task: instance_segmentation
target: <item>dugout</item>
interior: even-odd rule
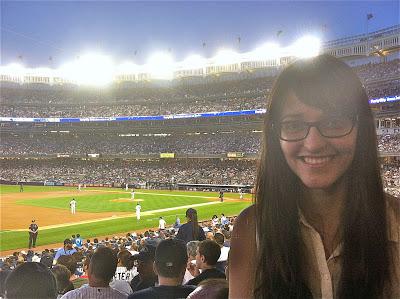
[[[239,185],[217,184],[197,184],[181,183],[177,183],[176,186],[178,190],[182,190],[201,191],[207,191],[218,192],[222,190],[226,192],[238,192],[239,188],[245,193],[251,193],[251,191],[254,186],[252,185]]]

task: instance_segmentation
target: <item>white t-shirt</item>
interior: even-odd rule
[[[134,267],[130,270],[126,270],[128,269],[125,267],[120,266],[116,268],[116,271],[113,280],[122,280],[130,282],[134,276],[135,276],[138,274],[137,269],[138,268]]]
[[[159,229],[165,229],[166,223],[167,222],[163,219],[160,219],[159,222]]]
[[[219,258],[218,261],[219,262],[227,261],[228,260],[228,256],[230,248],[230,247],[223,246],[221,249],[221,253]]]
[[[136,213],[140,213],[141,207],[140,205],[136,205]]]
[[[111,287],[119,291],[124,294],[130,295],[133,291],[129,283],[136,274],[137,276],[137,269],[138,268],[134,267],[130,270],[126,270],[128,269],[125,267],[117,267],[113,280],[110,283],[110,287]]]

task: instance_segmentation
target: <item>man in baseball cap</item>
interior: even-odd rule
[[[197,287],[190,285],[182,285],[182,281],[185,273],[188,257],[185,243],[181,240],[177,239],[168,239],[160,242],[156,249],[154,264],[154,270],[158,277],[158,286],[153,286],[134,293],[127,298],[130,299],[136,299],[141,298],[145,299],[149,298],[166,298],[170,299],[181,298],[186,298]]]
[[[71,255],[76,252],[77,252],[75,248],[73,248],[73,242],[69,239],[65,239],[64,242],[64,247],[60,248],[57,252],[54,258],[55,262],[60,256],[65,255]]]

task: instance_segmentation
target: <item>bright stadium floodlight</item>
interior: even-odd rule
[[[25,69],[24,68],[21,64],[16,63],[12,63],[10,64],[5,66],[1,66],[0,69],[0,74],[12,76],[23,76],[24,74]]]
[[[320,53],[321,43],[319,39],[315,37],[311,36],[305,36],[296,41],[292,47],[292,54],[297,57],[304,58],[308,58],[316,56]]]
[[[44,67],[40,67],[42,68],[38,68],[32,69],[28,72],[31,74],[39,76],[46,76],[50,77],[53,76],[54,71],[52,69]]]
[[[240,59],[240,55],[234,51],[233,50],[223,49],[219,51],[218,51],[216,55],[212,59],[216,65],[226,65],[231,64],[238,63]]]
[[[83,55],[77,60],[73,62],[68,63],[62,66],[59,71],[64,76],[68,79],[79,84],[85,85],[98,86],[103,86],[108,84],[112,82],[114,73],[114,66],[110,57],[102,54],[92,53],[94,54],[87,54]]]
[[[261,46],[257,48],[253,51],[247,54],[253,59],[260,60],[266,60],[270,59],[279,58],[281,54],[279,45],[274,43],[266,43]]]
[[[128,62],[124,62],[117,67],[116,72],[119,74],[125,74],[127,75],[132,74],[136,74],[140,72],[141,68],[140,66],[132,62],[126,61]]]
[[[180,63],[181,67],[185,69],[198,69],[203,68],[206,64],[207,60],[203,57],[199,55],[192,55],[188,57]]]
[[[167,53],[159,52],[157,52],[150,56],[148,62],[145,66],[146,71],[149,72],[152,78],[159,79],[168,80],[173,78],[173,75],[175,64],[171,55]]]

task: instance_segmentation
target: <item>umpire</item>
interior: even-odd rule
[[[33,247],[34,249],[36,246],[36,241],[38,234],[38,225],[36,224],[34,219],[33,218],[32,222],[29,227],[29,249]]]

